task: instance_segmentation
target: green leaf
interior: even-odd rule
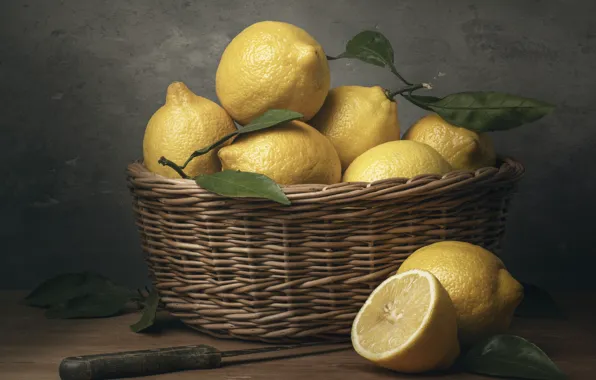
[[[124,308],[130,299],[130,295],[126,292],[120,292],[115,290],[104,293],[94,294],[87,294],[70,299],[63,304],[54,306],[48,309],[45,314],[46,318],[59,319],[86,318],[97,318],[114,316],[120,313]]]
[[[563,312],[557,305],[552,297],[546,290],[534,285],[526,283],[522,283],[524,290],[524,298],[520,305],[516,308],[515,315],[520,317],[535,318],[565,319],[565,316]]]
[[[472,347],[461,359],[461,364],[466,371],[490,376],[509,377],[524,379],[545,380],[561,380],[566,378],[559,368],[553,363],[545,353],[532,343],[518,336],[506,335],[496,335]]]
[[[25,303],[30,306],[40,307],[45,308],[59,305],[64,303],[71,299],[88,294],[102,293],[109,289],[117,287],[106,276],[91,272],[83,272],[81,273],[69,273],[58,275],[45,281],[39,285],[25,297]]]
[[[275,126],[283,123],[302,118],[304,116],[300,113],[289,110],[281,109],[273,109],[267,111],[263,114],[255,119],[245,126],[240,128],[238,131],[238,134],[244,134],[261,130]]]
[[[438,99],[434,97],[427,97],[410,95],[405,97],[414,104],[424,109],[434,111],[449,123],[479,132],[495,131],[512,129],[524,124],[535,121],[555,110],[553,105],[533,99],[497,92],[460,92]]]
[[[361,32],[348,41],[345,52],[341,54],[336,58],[331,57],[332,59],[345,58],[355,58],[367,63],[382,67],[393,68],[394,64],[394,51],[389,40],[384,35],[379,32],[366,30],[366,31]]]
[[[158,293],[156,289],[152,289],[147,298],[146,301],[142,316],[136,323],[130,326],[131,330],[136,333],[141,332],[152,326],[155,320],[159,303],[159,297]]]
[[[334,60],[344,58],[353,58],[377,66],[387,68],[403,82],[411,86],[411,83],[404,79],[397,71],[394,64],[394,51],[390,42],[381,32],[366,30],[361,32],[348,41],[346,45],[345,51],[336,57],[327,56],[327,60]]]
[[[201,174],[195,178],[196,183],[203,188],[210,191],[224,196],[235,197],[266,198],[285,205],[290,205],[291,203],[280,187],[271,179],[265,175],[254,173],[229,170],[225,170],[212,174]]]

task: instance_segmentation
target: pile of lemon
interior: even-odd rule
[[[495,151],[488,136],[449,124],[437,115],[431,113],[417,121],[401,136],[396,102],[379,86],[367,87],[351,85],[330,89],[330,71],[325,51],[306,31],[287,23],[267,21],[251,25],[236,36],[223,52],[216,74],[216,94],[221,105],[195,94],[184,83],[176,82],[168,86],[165,104],[154,113],[147,126],[143,143],[144,163],[149,170],[167,177],[176,178],[180,175],[171,168],[157,163],[162,155],[174,162],[183,163],[196,150],[211,145],[236,130],[236,123],[242,127],[272,108],[299,112],[304,118],[267,129],[242,135],[194,159],[185,169],[189,177],[230,169],[266,175],[281,185],[304,184],[331,184],[339,182],[369,182],[396,177],[409,178],[425,174],[444,174],[453,170],[472,170],[496,164]],[[523,289],[494,254],[478,246],[461,242],[440,242],[419,249],[402,264],[398,273],[390,277],[374,290],[354,320],[352,334],[353,347],[362,356],[382,366],[403,372],[419,372],[450,367],[460,353],[460,347],[470,345],[485,337],[507,330],[515,310],[523,296]]]
[[[168,87],[165,104],[154,113],[146,128],[143,144],[144,164],[151,171],[170,178],[180,177],[174,169],[157,163],[163,155],[173,162],[182,163],[196,150],[212,144],[236,129],[235,123],[244,126],[270,109],[285,109],[301,113],[303,118],[274,128],[243,135],[193,160],[185,169],[189,177],[230,169],[266,175],[280,185],[305,184],[331,184],[339,182],[367,182],[396,177],[409,178],[424,174],[444,174],[453,170],[471,170],[495,165],[496,156],[489,136],[451,125],[432,112],[411,126],[401,139],[397,105],[380,86],[369,87],[349,85],[330,88],[330,70],[326,54],[320,44],[303,29],[288,23],[265,21],[249,26],[232,39],[222,54],[216,73],[216,92],[220,104],[195,94],[183,83],[175,82]]]

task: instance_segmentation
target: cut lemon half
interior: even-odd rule
[[[413,373],[447,369],[453,364],[460,352],[457,334],[456,312],[449,295],[434,275],[429,272],[421,270],[411,270],[406,272],[392,276],[379,285],[371,294],[357,315],[353,323],[351,337],[353,346],[359,355],[380,366],[400,372]]]

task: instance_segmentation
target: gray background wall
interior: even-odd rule
[[[45,278],[64,271],[97,270],[126,284],[135,285],[145,282],[145,271],[124,178],[125,165],[140,156],[144,127],[151,114],[163,103],[166,86],[177,79],[186,82],[195,93],[215,100],[214,77],[220,54],[234,35],[253,22],[269,19],[291,22],[308,30],[332,56],[341,52],[348,38],[364,29],[376,28],[391,40],[400,72],[413,81],[430,81],[443,93],[465,90],[497,90],[538,98],[557,104],[557,112],[539,122],[493,136],[500,153],[516,157],[526,165],[527,174],[512,205],[505,244],[504,260],[516,277],[553,289],[595,287],[590,275],[596,258],[593,248],[596,182],[592,171],[596,156],[596,101],[594,64],[596,56],[595,2],[591,1],[480,1],[312,0],[184,1],[130,0],[110,1],[88,0],[1,0],[0,11],[0,288],[29,288]],[[398,82],[386,71],[354,62],[332,61],[332,86],[347,84],[397,86]],[[401,101],[399,107],[402,132],[423,113]]]

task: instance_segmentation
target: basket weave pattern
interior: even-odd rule
[[[374,288],[395,271],[407,256],[420,247],[442,240],[460,240],[480,245],[498,254],[500,241],[504,233],[508,204],[524,171],[522,164],[504,157],[496,168],[485,168],[472,172],[457,171],[443,176],[425,175],[410,179],[391,179],[372,183],[342,183],[331,185],[296,185],[283,187],[292,203],[289,207],[266,200],[223,197],[204,190],[191,180],[165,178],[151,173],[139,162],[130,164],[127,171],[135,215],[152,280],[169,312],[191,327],[215,336],[272,342],[345,337],[349,334],[353,318]]]

